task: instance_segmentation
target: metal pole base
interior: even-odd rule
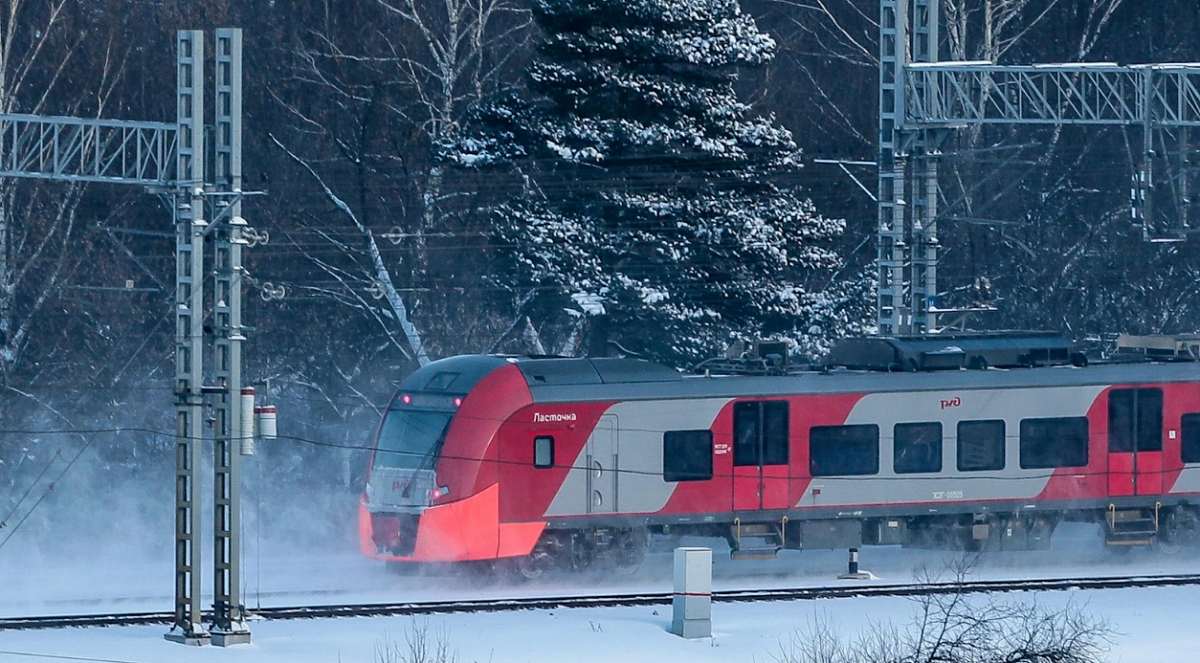
[[[224,647],[242,644],[249,644],[251,641],[251,634],[249,630],[241,631],[214,633],[212,635],[212,644],[219,647]]]
[[[169,641],[190,646],[204,646],[210,644],[212,640],[211,635],[202,629],[189,634],[181,631],[172,631],[164,634],[164,638]]]

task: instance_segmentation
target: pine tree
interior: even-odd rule
[[[830,244],[845,224],[819,215],[810,202],[787,185],[799,170],[799,152],[789,132],[769,117],[755,116],[733,91],[738,68],[762,66],[772,59],[776,45],[733,0],[540,0],[535,17],[547,37],[528,73],[528,98],[510,95],[481,107],[463,134],[444,146],[443,158],[465,167],[506,169],[521,176],[522,192],[496,207],[494,243],[499,252],[492,278],[540,328],[572,329],[572,320],[587,321],[589,354],[604,353],[610,344],[647,356],[683,364],[713,355],[735,336],[781,336],[792,340],[797,350],[816,351],[870,306],[870,300],[810,291],[808,284],[841,265]]]

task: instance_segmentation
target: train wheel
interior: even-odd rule
[[[516,559],[514,565],[514,569],[519,576],[524,579],[530,581],[537,580],[541,578],[554,567],[553,558],[546,550],[536,550],[530,554]]]
[[[520,578],[529,581],[540,579],[553,569],[561,567],[564,557],[564,548],[559,537],[552,534],[543,536],[530,554],[513,560],[512,568]]]
[[[1176,554],[1185,549],[1195,549],[1200,541],[1200,518],[1195,510],[1185,507],[1181,507],[1171,511],[1166,518],[1156,541],[1158,550],[1168,554]]]
[[[625,576],[632,575],[638,571],[645,559],[650,542],[649,532],[636,530],[628,532],[622,536],[614,556],[615,568],[618,574]]]

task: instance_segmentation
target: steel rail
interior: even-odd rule
[[[1150,576],[1061,578],[1051,579],[973,581],[917,584],[824,586],[818,587],[713,591],[712,598],[715,603],[773,602],[847,598],[910,597],[930,595],[1060,591],[1188,586],[1200,585],[1200,575],[1154,575]],[[567,596],[364,604],[270,607],[250,610],[251,618],[270,620],[398,616],[605,607],[627,607],[665,605],[672,603],[672,593],[664,592],[582,596]],[[0,631],[102,626],[169,625],[175,616],[169,612],[142,612],[135,613],[75,615],[0,618]]]

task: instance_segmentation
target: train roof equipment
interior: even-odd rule
[[[881,336],[846,338],[836,344],[822,364],[826,367],[837,367],[861,370],[894,371],[924,371],[968,368],[974,369],[1060,365],[1083,365],[1087,361],[1080,348],[1075,342],[1057,333],[1020,331],[1016,332],[967,332],[921,336]]]
[[[1116,355],[1121,358],[1133,357],[1154,360],[1177,360],[1194,361],[1200,359],[1200,334],[1150,335],[1138,335],[1120,334],[1116,342]]]

